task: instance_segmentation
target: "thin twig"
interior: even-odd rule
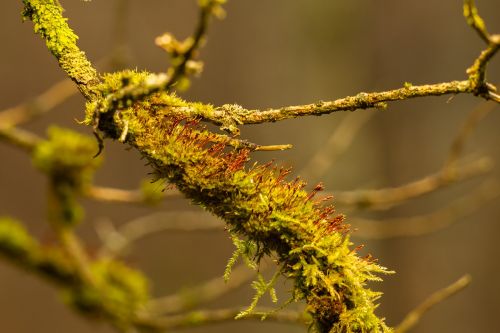
[[[467,23],[477,32],[481,39],[483,39],[488,45],[490,42],[490,35],[482,18],[480,17],[474,0],[464,0],[463,10]]]
[[[416,326],[423,315],[433,307],[438,304],[442,302],[461,291],[469,285],[471,281],[470,275],[465,275],[452,284],[442,289],[437,291],[430,296],[413,310],[409,313],[406,316],[403,320],[395,329],[394,333],[404,333],[410,330]]]

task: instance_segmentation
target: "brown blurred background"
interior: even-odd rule
[[[465,79],[465,72],[484,44],[464,22],[460,1],[370,1],[230,0],[227,6],[227,18],[212,25],[207,46],[201,51],[206,70],[184,97],[214,104],[237,103],[249,108],[263,108],[330,100],[364,91],[384,90],[399,87],[406,81],[416,84]],[[413,332],[495,332],[500,308],[499,260],[500,200],[485,203],[479,211],[444,230],[420,237],[373,241],[356,239],[384,265],[398,272],[372,287],[385,292],[378,312],[392,325],[398,324],[406,313],[434,291],[470,272],[474,281],[468,288],[430,311]],[[448,97],[432,97],[390,104],[387,111],[356,111],[377,113],[362,130],[347,153],[323,176],[310,180],[312,184],[322,180],[329,191],[395,186],[437,171],[444,161],[452,139],[468,113],[482,101],[471,96],[457,96],[447,103]],[[142,269],[152,278],[154,295],[163,295],[221,274],[233,248],[226,234],[219,231],[154,235],[137,244],[130,257],[131,264]],[[29,100],[63,78],[63,74],[39,37],[33,34],[31,23],[20,23],[21,1],[3,1],[0,5],[0,41],[1,109]],[[20,333],[37,332],[112,332],[109,326],[85,320],[63,305],[54,288],[2,261],[0,265],[0,331]],[[196,16],[195,0],[131,0],[126,33],[128,66],[163,72],[168,64],[166,54],[154,45],[154,38],[166,31],[185,38],[192,30]],[[32,166],[26,153],[0,142],[0,214],[17,217],[27,223],[31,231],[47,242],[52,239],[45,221],[45,179]],[[295,149],[285,152],[255,154],[257,160],[275,159],[300,170],[331,135],[346,114],[337,113],[329,116],[306,118],[243,128],[243,137],[262,144],[292,143]],[[115,47],[113,23],[117,0],[84,2],[76,0],[64,0],[70,24],[80,37],[80,45],[94,62],[114,52]],[[99,244],[93,226],[99,219],[107,218],[118,225],[153,211],[201,211],[182,200],[167,200],[161,207],[155,208],[86,202],[86,222],[79,230],[92,249]],[[122,145],[106,142],[105,163],[96,180],[99,185],[135,188],[148,170],[133,151],[126,151]],[[458,197],[465,196],[483,180],[500,178],[499,166],[490,175],[455,185],[388,211],[361,214],[378,220],[429,213]],[[489,155],[500,165],[499,133],[500,107],[496,107],[468,142],[466,153],[475,157]],[[25,127],[41,134],[50,123],[67,126],[86,133],[90,130],[76,124],[75,119],[83,119],[83,98],[74,97],[56,110]],[[219,332],[237,329],[241,332],[305,332],[301,327],[268,323],[239,322],[190,330],[186,332]],[[478,6],[491,32],[500,32],[500,3],[496,0],[479,0]],[[247,285],[218,301],[213,307],[250,304],[252,292]],[[491,82],[500,82],[499,60],[495,59],[488,70]]]

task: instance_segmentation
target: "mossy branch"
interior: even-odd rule
[[[190,61],[201,44],[212,9],[219,8],[221,0],[201,1],[201,24],[186,48],[181,48],[179,62],[174,64],[174,72],[158,75],[128,71],[99,76],[76,44],[77,38],[62,15],[62,9],[57,0],[23,0],[25,7],[23,15],[35,23],[35,32],[40,34],[64,71],[75,82],[87,101],[87,122],[108,137],[119,140],[135,148],[147,159],[157,176],[173,184],[188,198],[226,221],[229,231],[236,236],[242,236],[256,247],[251,259],[257,261],[266,254],[274,255],[279,265],[279,272],[294,281],[292,299],[307,301],[307,311],[314,319],[313,328],[319,333],[338,332],[387,332],[392,331],[374,313],[380,294],[367,288],[367,282],[380,280],[379,274],[390,273],[369,258],[361,258],[351,246],[343,216],[336,214],[333,206],[326,206],[314,197],[323,187],[319,185],[310,193],[303,190],[305,183],[299,179],[285,181],[289,170],[276,167],[271,164],[246,166],[251,150],[247,146],[232,150],[231,138],[212,133],[199,125],[199,120],[210,121],[235,134],[240,124],[253,124],[276,121],[308,115],[319,115],[340,111],[373,108],[385,108],[387,102],[418,97],[468,93],[499,102],[495,86],[486,82],[486,65],[498,51],[500,40],[495,36],[490,36],[479,19],[472,1],[464,1],[469,11],[468,22],[488,40],[488,45],[469,70],[467,80],[416,86],[408,84],[399,89],[384,92],[366,93],[327,102],[265,110],[247,110],[237,105],[225,105],[220,107],[184,101],[167,91],[186,73]],[[125,322],[139,327],[155,326],[154,321],[142,321],[134,316],[136,308],[123,312],[121,308],[105,307],[103,312],[121,320],[126,313],[134,318]]]
[[[64,72],[76,83],[78,88],[84,97],[88,99],[93,99],[97,97],[95,87],[100,82],[97,72],[88,60],[84,52],[80,50],[76,44],[78,37],[69,26],[67,23],[67,19],[62,16],[63,9],[57,0],[23,0],[24,5],[23,18],[31,20],[34,24],[34,31],[40,35],[45,41],[48,49],[55,56]]]

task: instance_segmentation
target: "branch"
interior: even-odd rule
[[[31,120],[34,116],[38,116],[51,110],[61,104],[77,92],[72,82],[68,79],[64,79],[55,84],[34,99],[33,101],[10,108],[0,112],[0,126],[13,126],[21,124]]]
[[[447,159],[445,162],[441,172],[444,174],[451,174],[455,172],[456,166],[457,163],[464,150],[466,142],[481,121],[493,110],[496,105],[493,103],[481,103],[475,108],[470,113],[459,130],[451,144]]]
[[[354,217],[350,219],[352,226],[356,229],[355,236],[370,239],[385,239],[399,237],[414,237],[436,232],[442,230],[456,222],[463,221],[463,217],[470,215],[477,211],[487,202],[497,199],[500,195],[500,187],[498,183],[493,185],[488,183],[483,185],[478,189],[457,200],[437,211],[426,215],[400,218],[388,219],[378,221]]]
[[[207,281],[175,294],[152,300],[148,306],[148,312],[158,314],[172,313],[189,310],[199,305],[216,299],[234,290],[253,278],[255,278],[257,273],[249,268],[244,263],[231,271],[231,277],[226,283],[221,276]],[[265,264],[260,264],[259,269],[261,272],[267,268]]]
[[[234,318],[243,310],[239,308],[231,308],[229,309],[208,310],[200,311],[195,311],[188,313],[169,316],[163,318],[146,320],[144,322],[145,327],[151,327],[156,329],[167,330],[194,327],[202,325],[213,324],[230,321],[234,321]],[[311,319],[308,315],[298,311],[287,311],[283,310],[278,312],[274,312],[270,309],[258,309],[258,311],[242,318],[239,320],[262,320],[263,315],[268,320],[283,323],[304,325]],[[269,314],[265,315],[266,312],[270,312]]]
[[[359,190],[339,192],[335,192],[335,201],[339,204],[354,206],[358,208],[386,209],[412,198],[427,194],[440,188],[474,177],[484,174],[492,169],[492,161],[488,156],[457,166],[453,173],[443,173],[441,170],[436,173],[415,181],[397,187],[371,190]]]
[[[439,290],[434,293],[423,302],[419,305],[406,316],[403,320],[395,329],[394,333],[404,333],[412,329],[419,321],[423,315],[433,307],[438,304],[444,301],[450,297],[461,291],[469,285],[471,281],[470,275],[465,275],[452,284],[443,289]]]
[[[98,252],[101,256],[112,257],[119,256],[135,242],[152,234],[160,232],[172,231],[198,231],[219,230],[223,230],[223,224],[217,218],[203,216],[198,212],[181,212],[177,211],[168,213],[157,213],[135,219],[130,221],[115,229],[111,223],[104,221],[96,225],[97,232],[103,243],[101,248]]]
[[[58,0],[23,0],[24,5],[23,18],[31,20],[34,24],[34,30],[45,40],[48,50],[55,56],[58,61],[59,65],[73,82],[75,82],[82,95],[88,100],[92,100],[98,97],[99,93],[96,88],[100,81],[98,74],[85,55],[76,44],[78,37],[69,26],[66,19],[62,15],[63,10]]]
[[[14,127],[4,127],[0,124],[0,139],[5,140],[5,141],[14,145],[30,153],[41,140],[38,136],[28,131]]]
[[[488,158],[477,159],[462,166],[458,165],[458,161],[463,152],[467,140],[477,127],[479,123],[488,113],[492,111],[495,105],[494,103],[481,103],[475,108],[469,114],[455,136],[449,150],[448,157],[442,167],[437,173],[425,177],[419,180],[402,185],[397,187],[373,190],[357,190],[353,191],[337,192],[335,196],[337,203],[354,206],[359,208],[386,209],[390,208],[409,199],[414,198],[429,193],[438,189],[485,173],[490,170],[492,166],[491,160]]]

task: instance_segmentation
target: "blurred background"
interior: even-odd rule
[[[375,1],[279,0],[230,0],[226,7],[228,17],[211,25],[207,46],[200,53],[206,67],[201,77],[193,80],[191,89],[183,94],[184,98],[215,104],[236,103],[248,108],[265,108],[325,101],[364,92],[397,88],[408,82],[419,84],[465,79],[465,71],[485,45],[463,20],[461,1]],[[499,105],[487,106],[479,99],[467,95],[424,98],[390,104],[387,110],[369,110],[284,121],[279,123],[249,126],[242,129],[242,137],[260,144],[293,144],[293,151],[254,153],[254,159],[261,161],[274,160],[293,169],[313,185],[322,180],[329,192],[392,187],[417,180],[439,171],[446,159],[452,142],[469,113],[479,107],[493,109],[467,141],[465,156],[470,162],[487,155],[496,163],[490,173],[437,190],[388,209],[362,210],[350,205],[338,205],[338,212],[347,214],[348,221],[364,218],[378,224],[391,219],[431,214],[460,198],[475,200],[475,189],[485,183],[493,184],[500,176]],[[363,237],[362,225],[354,243],[366,245],[361,254],[371,253],[383,265],[398,273],[371,287],[384,292],[378,312],[391,325],[397,325],[406,313],[435,291],[470,273],[473,281],[468,288],[434,308],[421,321],[413,332],[495,332],[500,304],[499,264],[500,202],[498,198],[482,201],[478,209],[466,215],[457,215],[448,227],[418,236],[374,239]],[[162,0],[130,1],[126,20],[116,24],[119,1],[61,1],[71,25],[80,37],[79,45],[94,62],[119,52],[125,66],[157,72],[165,71],[168,65],[167,55],[154,44],[154,38],[169,30],[181,39],[190,35],[196,22],[197,8],[195,0]],[[222,274],[233,247],[227,233],[219,231],[158,233],[136,243],[127,260],[131,265],[144,270],[152,280],[152,292],[159,297]],[[31,22],[21,23],[21,1],[5,1],[0,4],[0,41],[1,110],[28,101],[65,77],[39,37],[34,35]],[[0,265],[0,328],[6,332],[113,332],[106,324],[86,320],[65,306],[56,290],[45,282],[2,261]],[[45,220],[46,179],[32,167],[28,155],[0,141],[0,214],[20,218],[42,241],[51,242],[52,236]],[[169,219],[182,223],[183,219],[214,219],[183,199],[168,199],[156,208],[137,205],[114,204],[85,201],[86,221],[78,230],[92,251],[100,245],[94,226],[104,219],[118,226],[139,217],[156,212],[166,212]],[[149,170],[135,151],[127,151],[122,145],[106,141],[105,163],[97,175],[96,184],[129,189],[136,188]],[[83,119],[83,99],[76,95],[52,112],[24,126],[41,135],[51,123],[90,133],[90,129],[79,125],[74,119]],[[364,123],[346,151],[325,167],[325,172],[315,172],[316,154],[328,161],[331,147],[326,143],[347,118],[356,124]],[[186,330],[185,332],[304,332],[304,328],[283,324],[242,321]],[[478,7],[491,32],[500,32],[500,3],[495,0],[479,0]],[[210,307],[244,306],[250,303],[253,293],[248,282],[234,292],[218,300]],[[489,68],[489,81],[500,83],[500,62],[495,58]],[[286,299],[284,284],[280,294]]]

